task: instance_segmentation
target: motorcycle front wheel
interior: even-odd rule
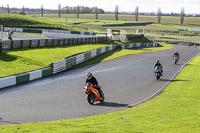
[[[156,79],[159,80],[160,79],[160,75],[157,73],[156,75]]]
[[[95,98],[93,94],[91,92],[89,95],[88,93],[87,101],[88,99],[88,103],[92,105],[94,102],[94,98]]]

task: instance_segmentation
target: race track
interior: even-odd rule
[[[47,39],[47,38],[51,39],[53,37],[42,37],[42,34],[36,33],[26,33],[14,32],[13,36],[12,34],[12,39],[15,40],[26,40],[41,39]],[[63,34],[63,38],[87,38],[96,37],[93,35],[88,35],[72,34]],[[7,32],[3,32],[3,39],[1,40],[5,41],[9,40],[7,34]],[[54,39],[56,38],[60,38],[58,37],[54,37]]]
[[[172,78],[181,68],[181,67],[193,57],[199,54],[199,50],[198,48],[182,46],[176,46],[175,49],[155,52],[126,56],[111,60],[74,70],[65,72],[29,83],[8,88],[0,91],[0,125],[11,124],[51,121],[61,119],[77,118],[101,114],[121,109],[125,107],[129,107],[133,105],[138,104],[151,97],[166,84],[170,82]],[[85,74],[88,72],[92,72],[102,86],[105,96],[105,103],[97,103],[93,105],[88,104],[85,94],[83,90],[85,82]],[[162,80],[156,81],[152,68],[157,58],[159,59],[163,66],[163,71],[164,69]],[[173,64],[172,59],[173,54],[176,48],[181,56],[177,66]],[[173,82],[179,82],[178,80]]]

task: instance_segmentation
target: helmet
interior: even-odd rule
[[[156,63],[159,63],[159,60],[156,60]]]
[[[86,77],[87,79],[91,79],[93,75],[92,74],[90,71],[89,73],[87,73]]]

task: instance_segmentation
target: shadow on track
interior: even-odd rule
[[[2,121],[2,118],[0,118],[0,123],[4,123],[11,124],[20,124],[22,123],[10,122],[6,121]]]
[[[160,81],[173,82],[181,81],[185,81],[189,82],[191,80],[181,80],[177,79],[173,80],[165,79],[160,79]]]
[[[101,103],[94,104],[95,106],[99,106],[112,107],[129,107],[129,105],[127,104],[123,104],[112,102],[105,102]]]

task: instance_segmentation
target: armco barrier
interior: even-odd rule
[[[98,43],[102,42],[106,40],[106,37],[93,37],[91,38],[68,38],[52,39],[44,39],[24,40],[5,41],[2,42],[2,48],[5,50],[15,49],[28,48],[35,48],[44,47],[59,46],[70,45],[77,44],[94,43]]]
[[[181,38],[177,38],[169,37],[158,37],[160,38],[169,39],[182,40],[194,42],[200,42],[200,40],[194,39]]]
[[[38,70],[33,71],[20,74],[19,74],[12,76],[11,76],[0,78],[0,89],[3,88],[11,86],[16,85],[30,81],[44,77],[51,75],[52,75],[52,68],[50,67],[45,67],[47,68],[43,68]]]
[[[110,51],[114,50],[115,48],[116,50],[116,44],[113,44],[115,45],[107,46],[100,48],[84,53],[73,56],[57,62],[52,63],[51,65],[53,70],[53,74],[56,74],[57,73],[65,70],[72,67],[73,66],[81,63],[97,56],[106,52],[107,52],[106,49],[108,49],[109,46],[109,52]]]
[[[131,43],[127,44],[122,44],[122,49],[134,48],[141,47],[158,47],[159,45],[159,43]]]

